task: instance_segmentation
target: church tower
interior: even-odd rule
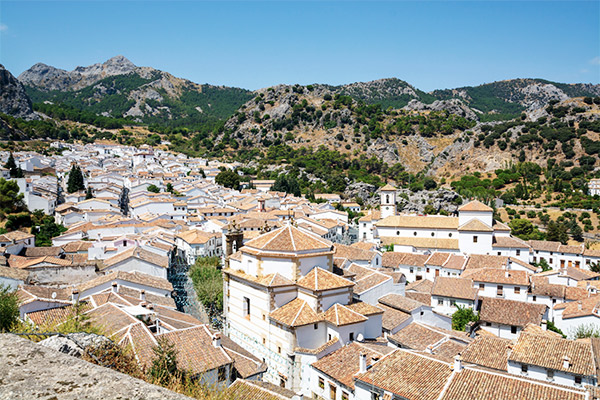
[[[397,189],[389,184],[387,184],[382,188],[380,189],[381,207],[381,219],[391,216],[396,215],[396,193]]]

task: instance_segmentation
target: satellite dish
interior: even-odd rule
[[[360,342],[364,342],[364,337],[362,333],[359,333],[357,336],[357,341]]]
[[[51,297],[52,299],[56,299],[57,295],[57,294],[56,292],[52,292]]]

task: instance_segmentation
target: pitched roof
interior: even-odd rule
[[[396,333],[388,337],[390,341],[399,344],[403,347],[407,347],[416,350],[424,350],[429,346],[439,343],[443,339],[453,339],[464,343],[468,343],[472,340],[463,332],[447,330],[415,322],[411,322],[411,323]]]
[[[474,341],[470,343],[467,347],[461,354],[464,362],[471,363],[498,370],[507,371],[508,358],[511,348],[511,340],[488,335],[481,335],[476,337]]]
[[[384,252],[382,255],[382,266],[390,268],[396,268],[401,265],[425,266],[425,261],[430,257],[428,255],[422,254],[402,252]]]
[[[248,247],[265,251],[277,251],[290,252],[313,251],[317,250],[324,251],[331,251],[332,243],[327,240],[323,239],[318,236],[299,229],[290,225],[288,225],[270,232],[264,234],[252,240],[248,241],[242,249],[244,252],[244,247]]]
[[[384,311],[382,318],[382,328],[387,331],[392,331],[400,325],[411,318],[411,315],[402,311],[396,309],[382,304],[381,303],[378,307]]]
[[[473,281],[470,279],[461,278],[443,277],[438,276],[435,279],[432,289],[431,294],[438,296],[462,299],[473,300],[477,297],[478,290],[473,287]]]
[[[326,311],[321,314],[321,318],[326,321],[330,323],[339,327],[340,326],[348,325],[362,322],[367,321],[367,318],[363,315],[343,305],[337,303],[332,306]]]
[[[378,190],[382,191],[396,191],[397,189],[397,188],[388,183],[383,187]]]
[[[448,364],[431,358],[418,355],[411,352],[398,349],[373,365],[367,372],[356,375],[356,380],[366,383],[370,387],[375,386],[403,398],[425,400],[434,400],[438,398],[452,372]]]
[[[192,229],[187,231],[179,233],[176,237],[181,239],[186,242],[190,244],[204,244],[210,240],[215,235],[205,232],[201,231],[197,229]]]
[[[168,257],[159,255],[155,253],[140,247],[132,247],[132,248],[121,252],[109,258],[104,260],[102,268],[100,267],[101,270],[106,269],[123,261],[133,258],[139,259],[152,264],[165,268],[167,268],[169,262]]]
[[[382,245],[393,245],[412,246],[418,249],[428,249],[426,250],[438,249],[459,250],[458,239],[444,238],[408,237],[393,237],[381,236],[380,239]]]
[[[310,306],[306,301],[297,298],[293,300],[273,311],[269,315],[270,318],[275,321],[290,327],[297,327],[316,323],[322,321],[322,318]]]
[[[366,355],[367,368],[372,365],[382,357],[394,350],[390,347],[382,345],[371,345],[355,342],[351,342],[345,346],[323,357],[319,360],[310,365],[320,371],[350,389],[354,390],[354,375],[360,371],[359,358],[361,354]]]
[[[224,393],[227,399],[236,400],[244,400],[248,399],[257,400],[291,400],[296,394],[295,392],[267,382],[252,380],[236,379],[232,385],[224,391]]]
[[[481,400],[513,399],[544,400],[586,400],[585,392],[555,385],[550,385],[545,382],[524,379],[517,376],[482,370],[468,368],[454,375],[440,400],[470,400],[474,399]]]
[[[157,339],[164,338],[170,343],[174,345],[177,351],[177,366],[183,370],[192,372],[194,374],[199,374],[216,369],[222,366],[233,363],[233,361],[221,346],[217,347],[213,346],[213,334],[206,325],[202,325],[185,329],[172,331],[167,333],[156,335]]]
[[[354,286],[354,283],[340,276],[334,274],[319,267],[315,267],[308,273],[297,281],[297,285],[304,288],[314,291],[322,291]]]
[[[591,376],[595,374],[595,369],[592,348],[589,341],[576,341],[560,338],[553,338],[545,336],[526,333],[522,333],[519,337],[509,357],[509,360],[525,364],[533,365],[577,375]],[[564,361],[567,356],[569,365],[565,368]]]
[[[77,286],[77,289],[82,292],[103,284],[104,283],[116,280],[121,280],[167,291],[172,291],[173,287],[171,283],[165,279],[146,274],[139,272],[112,271],[110,272],[88,281]]]
[[[493,228],[492,228],[476,218],[474,218],[459,227],[458,226],[458,231],[477,232],[493,232]]]
[[[518,326],[523,327],[530,323],[540,326],[544,313],[546,312],[547,306],[543,304],[537,304],[497,298],[482,297],[482,302],[480,314],[480,321],[489,322],[505,325]]]
[[[382,304],[404,312],[409,313],[421,307],[430,305],[424,304],[420,302],[406,297],[399,294],[389,294],[379,298],[378,302]]]
[[[370,261],[377,256],[377,252],[368,250],[364,250],[356,247],[348,246],[337,243],[334,246],[335,253],[334,254],[335,257],[345,258],[351,261]]]
[[[512,270],[506,270],[490,268],[482,268],[480,269],[472,269],[464,272],[460,277],[472,279],[475,282],[481,282],[501,284],[510,285],[529,286],[529,276],[526,271]]]
[[[21,269],[8,267],[0,266],[0,277],[5,278],[24,281],[27,280],[28,276],[29,276],[29,272]]]
[[[464,211],[471,212],[469,211],[478,212],[493,212],[493,209],[490,207],[477,200],[474,200],[458,208],[458,211]]]
[[[433,282],[427,279],[421,279],[407,284],[405,290],[406,292],[413,291],[430,294],[433,287]]]
[[[531,249],[528,243],[518,238],[513,237],[509,236],[494,236],[492,247],[508,248],[527,249]]]

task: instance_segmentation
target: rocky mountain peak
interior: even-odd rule
[[[0,64],[0,113],[11,115],[18,118],[31,119],[38,119],[32,108],[32,103],[25,91],[23,84],[16,79],[4,66]]]
[[[21,74],[18,78],[23,84],[37,88],[46,91],[69,91],[81,89],[109,76],[121,75],[129,73],[133,71],[138,67],[121,54],[110,59],[103,63],[99,63],[88,66],[78,66],[72,71],[68,71],[41,63],[37,63],[29,69]]]

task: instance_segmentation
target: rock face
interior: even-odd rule
[[[413,192],[408,189],[401,189],[398,191],[397,202],[402,213],[423,213],[425,207],[429,204],[438,212],[443,210],[451,214],[457,212],[458,208],[461,204],[455,204],[460,197],[456,192],[445,189],[439,189],[431,191],[424,190],[416,192]]]
[[[374,197],[373,195],[378,188],[374,185],[369,184],[362,182],[357,182],[347,186],[344,192],[344,197],[348,199],[353,200],[358,197],[362,200],[364,204],[369,205],[375,205],[379,203],[379,200]]]
[[[424,111],[428,110],[433,111],[441,111],[445,110],[452,114],[453,114],[472,120],[477,120],[478,118],[477,114],[462,101],[455,98],[456,99],[444,100],[437,100],[431,104],[425,104],[415,99],[410,101],[408,105],[402,109],[413,111]]]
[[[133,63],[124,57],[119,55],[110,59],[103,63],[99,63],[84,67],[78,66],[72,71],[68,71],[60,69],[41,63],[37,63],[29,69],[20,74],[18,78],[23,84],[47,91],[57,90],[62,91],[81,89],[109,76],[120,75],[132,72],[136,67]]]
[[[39,118],[35,114],[32,108],[32,103],[25,90],[23,84],[16,79],[3,65],[0,65],[0,113],[7,114],[18,118],[31,119],[35,119]]]
[[[91,334],[81,332],[79,333],[74,333],[66,335],[66,337],[56,335],[43,340],[38,344],[52,349],[56,351],[80,358],[84,352],[89,347],[94,348],[106,343],[110,343],[109,339],[101,335]]]
[[[11,334],[0,334],[0,398],[17,400],[44,399],[78,400],[91,399],[169,400],[183,400],[189,398],[124,374],[66,355]]]
[[[369,157],[374,156],[382,160],[391,166],[399,162],[400,160],[395,147],[383,139],[379,138],[374,141],[370,145],[367,150],[367,154]]]

